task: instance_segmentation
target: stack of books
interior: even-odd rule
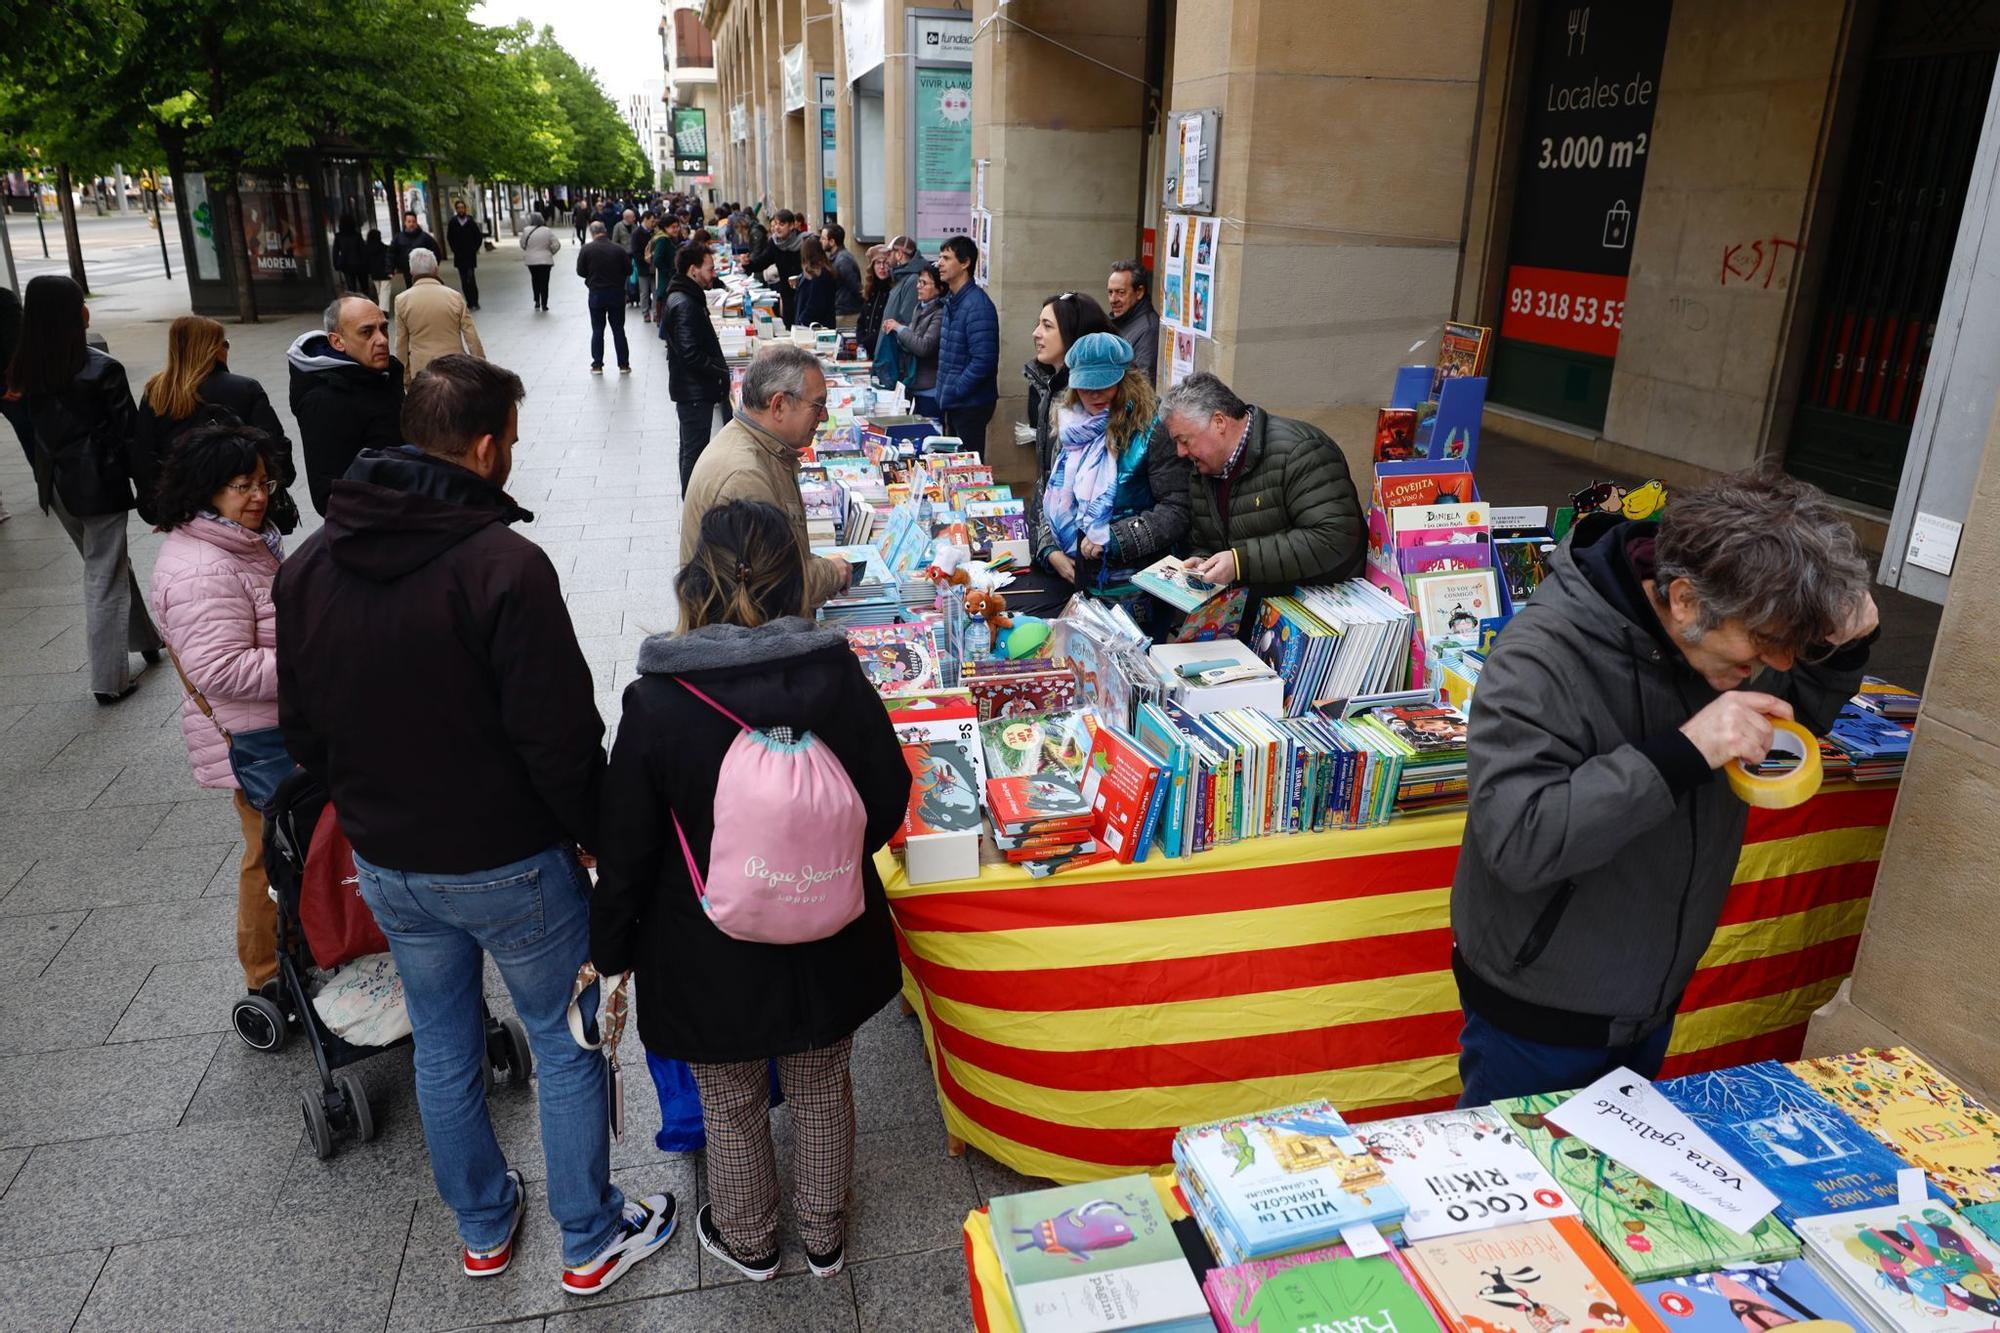
[[[1157,834],[1169,790],[1165,762],[1122,727],[1105,720],[1093,738],[1080,791],[1090,810],[1092,834],[1103,850],[1123,864],[1143,861]]]
[[[1053,769],[1031,776],[1001,776],[988,779],[985,799],[992,824],[994,845],[1006,861],[1035,870],[1051,871],[1087,858],[1102,859],[1092,810],[1075,779],[1061,771]]]
[[[1285,682],[1285,710],[1288,716],[1304,716],[1321,707],[1359,695],[1399,689],[1406,683],[1413,616],[1409,609],[1363,579],[1338,584],[1298,587],[1292,596],[1265,599],[1250,646]]]
[[[1823,761],[1832,757],[1835,769],[1833,776],[1844,776],[1858,783],[1900,780],[1907,762],[1913,731],[1910,724],[1850,703],[1842,709],[1821,747]],[[1829,746],[1836,753],[1832,756],[1826,754]]]
[[[1921,694],[1871,676],[1864,678],[1860,690],[1853,698],[1853,704],[1866,711],[1895,721],[1915,721],[1922,701]]]
[[[983,825],[974,747],[956,740],[929,738],[905,743],[901,748],[912,775],[910,795],[902,825],[890,842],[903,850],[905,877],[916,885],[978,876],[980,837]]]
[[[1411,1244],[1405,1255],[1454,1333],[1552,1333],[1565,1326],[1579,1331],[1617,1329],[1640,1333],[1666,1333],[1667,1325],[1573,1217],[1510,1224]]]
[[[2000,1116],[1909,1048],[1869,1048],[1845,1055],[1792,1062],[1787,1067],[1818,1094],[1909,1163],[1923,1168],[1933,1183],[1965,1207],[2000,1205]]]
[[[1188,1265],[1161,1200],[1145,1175],[1130,1176],[995,1198],[988,1209],[995,1244],[1015,1315],[1023,1333],[1096,1333],[1100,1330],[1149,1330],[1158,1333],[1213,1333],[1207,1302]]]
[[[1350,1330],[1354,1333],[1440,1333],[1441,1326],[1415,1273],[1397,1249],[1378,1255],[1358,1257],[1345,1245],[1208,1271],[1202,1283],[1216,1329],[1224,1333],[1259,1333],[1266,1330],[1320,1329]]]
[[[1488,1106],[1421,1114],[1366,1124],[1359,1130],[1364,1144],[1409,1207],[1402,1226],[1405,1239],[1411,1242],[1482,1229],[1498,1217],[1513,1222],[1576,1216],[1578,1207],[1528,1149],[1503,1116]]]
[[[1363,724],[1380,729],[1405,755],[1393,805],[1398,812],[1411,813],[1463,808],[1467,798],[1467,721],[1462,711],[1448,705],[1382,707],[1368,711]]]
[[[1174,1138],[1173,1157],[1185,1198],[1217,1258],[1226,1267],[1320,1249],[1369,1230],[1400,1227],[1406,1210],[1404,1198],[1387,1180],[1381,1168],[1331,1102],[1318,1101],[1181,1129]]]

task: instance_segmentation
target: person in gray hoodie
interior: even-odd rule
[[[930,262],[919,255],[916,240],[906,235],[898,235],[888,242],[892,257],[894,286],[883,311],[883,320],[893,319],[901,323],[910,323],[918,304],[917,281]]]
[[[1732,475],[1676,497],[1658,524],[1590,514],[1551,557],[1551,572],[1498,638],[1470,703],[1469,816],[1451,895],[1454,971],[1466,1020],[1461,1040],[1462,1105],[1581,1087],[1623,1065],[1650,1079],[1661,1069],[1682,994],[1713,937],[1741,850],[1748,808],[1717,771],[1769,753],[1775,719],[1792,719],[1822,735],[1859,685],[1878,623],[1866,565],[1846,517],[1816,488],[1785,476]]]
[[[309,494],[316,512],[326,515],[332,482],[344,475],[355,458],[365,449],[393,449],[403,442],[400,420],[404,385],[403,366],[390,354],[387,317],[378,305],[366,297],[338,296],[323,313],[322,329],[300,335],[288,349],[289,404],[299,429]]]

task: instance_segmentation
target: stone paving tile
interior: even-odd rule
[[[120,768],[117,776],[93,804],[99,807],[138,804],[174,803],[204,801],[228,803],[231,795],[227,790],[203,788],[197,785],[187,759],[183,756],[172,758],[129,763]]]
[[[526,1211],[511,1270],[496,1278],[474,1282],[464,1279],[459,1267],[461,1243],[452,1213],[435,1196],[418,1204],[388,1323],[389,1333],[424,1333],[530,1316],[559,1314],[579,1308],[580,1302],[560,1289],[561,1244],[557,1227],[550,1215],[545,1184],[530,1181]],[[697,1283],[696,1245],[693,1232],[694,1171],[690,1162],[613,1172],[613,1182],[631,1198],[664,1192],[676,1195],[677,1231],[667,1245],[632,1269],[599,1299],[623,1302],[694,1289]]]
[[[120,773],[119,766],[108,767],[93,767],[24,773],[0,785],[0,810],[21,814],[82,810],[93,805]]]
[[[738,1333],[860,1333],[851,1282],[845,1273],[832,1278],[784,1277],[762,1284],[746,1284],[684,1293],[626,1304],[590,1307],[548,1318],[543,1326],[545,1333],[714,1333],[715,1329]]]
[[[0,984],[39,977],[86,917],[84,912],[58,912],[15,917],[0,916]],[[4,881],[5,871],[0,869],[0,881]]]
[[[295,1136],[260,1133],[255,1123],[160,1129],[36,1147],[0,1203],[0,1256],[54,1255],[89,1244],[111,1245],[246,1225],[266,1218],[298,1144]]]
[[[29,1155],[30,1149],[24,1148],[0,1150],[0,1196],[4,1196],[19,1170]]]
[[[869,1333],[967,1333],[975,1327],[970,1308],[970,1290],[963,1250],[955,1246],[911,1255],[856,1264],[850,1267],[861,1329]]]
[[[43,976],[0,982],[0,1057],[101,1046],[125,1013],[144,978],[130,973],[116,976],[92,978],[92,985],[64,985]]]
[[[226,839],[241,839],[241,825],[232,804],[208,799],[195,799],[176,803],[140,849],[142,853],[174,847],[207,845]]]
[[[27,854],[38,858],[73,857],[88,862],[98,862],[135,852],[162,822],[172,807],[168,805],[142,805],[103,810],[76,810],[31,814],[0,814],[0,856]]]
[[[64,945],[49,969],[52,974],[67,975],[104,969],[141,970],[154,964],[235,958],[235,903],[191,898],[162,902],[127,904],[93,909]]]
[[[996,1197],[1050,1188],[1054,1183],[1046,1179],[1023,1175],[995,1161],[976,1148],[968,1147],[964,1156],[969,1166],[981,1204],[988,1204]]]
[[[107,854],[71,847],[41,857],[0,902],[0,915],[42,912],[78,907],[104,908],[180,901],[200,897],[224,858],[234,856],[240,843],[232,841],[226,848],[215,843],[141,853],[134,848]],[[171,807],[132,807],[150,812],[141,822],[150,831]],[[85,812],[108,820],[123,812]]]
[[[296,1036],[278,1052],[259,1052],[248,1047],[232,1033],[220,1041],[179,1122],[186,1125],[265,1119],[281,1126],[288,1136],[299,1128],[301,1093],[318,1086],[318,1076],[308,1044]]]
[[[66,1254],[60,1264],[42,1260],[0,1260],[0,1330],[19,1330],[23,1333],[71,1329],[103,1269],[109,1250],[95,1249]]]
[[[345,1331],[382,1326],[389,1309],[414,1206],[404,1205],[357,1214],[309,1210],[248,1226],[118,1247],[97,1278],[76,1329],[211,1330],[233,1328]]]
[[[202,1035],[91,1049],[0,1058],[0,1147],[48,1144],[173,1125],[179,1121],[213,1055],[218,1036]]]
[[[161,963],[154,966],[107,1038],[112,1043],[200,1033],[232,1031],[231,1006],[243,993],[241,964],[233,957],[205,961]]]
[[[853,1208],[845,1251],[852,1262],[860,1262],[879,1257],[916,1253],[931,1249],[959,1234],[965,1214],[977,1205],[978,1197],[965,1161],[947,1156],[941,1139],[928,1144],[900,1130],[867,1132],[865,1127],[857,1142]]]

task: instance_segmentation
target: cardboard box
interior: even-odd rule
[[[1150,649],[1149,659],[1162,680],[1170,697],[1190,713],[1201,714],[1232,708],[1260,708],[1281,716],[1284,710],[1283,680],[1251,652],[1248,646],[1234,639],[1182,644],[1157,644]],[[1224,662],[1256,668],[1263,674],[1218,685],[1202,685],[1180,676],[1178,669],[1187,664]]]

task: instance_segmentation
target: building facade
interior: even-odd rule
[[[663,103],[668,122],[670,161],[677,189],[698,192],[709,205],[717,201],[711,146],[719,143],[723,123],[717,88],[715,46],[702,18],[702,0],[662,0],[663,15],[660,30],[665,81]]]

